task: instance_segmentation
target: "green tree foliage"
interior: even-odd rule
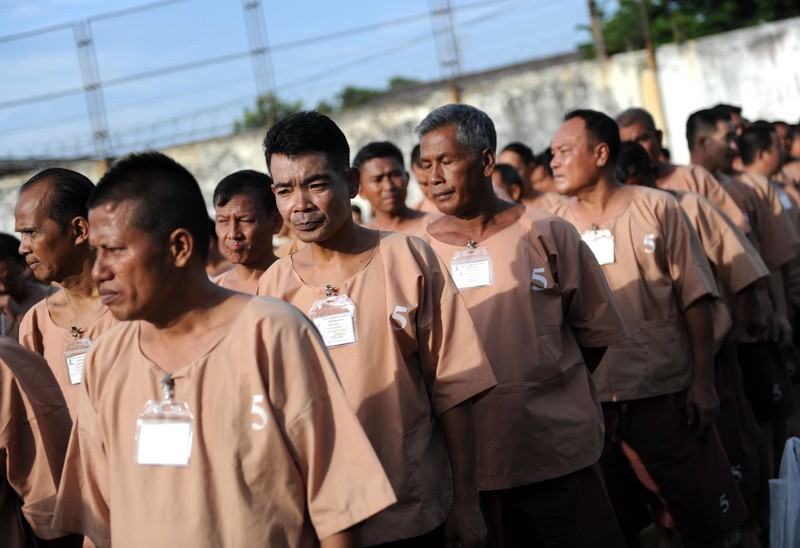
[[[284,118],[298,111],[302,110],[302,101],[297,101],[291,102],[282,100],[274,96],[259,96],[256,100],[255,108],[251,109],[246,107],[241,120],[234,121],[234,131],[238,133],[246,130],[267,127],[279,120]]]
[[[645,0],[652,39],[655,46],[667,43],[685,41],[761,23],[800,15],[800,3],[796,0]],[[619,0],[614,3],[615,10],[609,10],[609,3],[601,10],[607,51],[611,54],[629,50],[644,48],[644,35],[642,29],[640,0]],[[592,51],[592,43],[581,45],[584,50]]]

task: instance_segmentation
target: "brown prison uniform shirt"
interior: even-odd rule
[[[474,405],[478,438],[479,488],[484,491],[512,488],[565,475],[597,463],[603,447],[603,419],[598,400],[579,347],[603,347],[624,339],[625,328],[601,269],[590,250],[570,224],[556,216],[537,209],[527,209],[517,221],[478,244],[477,248],[489,250],[492,259],[493,285],[465,289],[461,291],[498,380],[498,386]],[[455,254],[468,248],[445,243],[425,234],[434,250],[449,264]]]
[[[73,338],[70,330],[54,323],[50,315],[47,304],[47,299],[43,299],[27,312],[21,322],[19,334],[19,342],[25,347],[44,356],[61,388],[71,415],[74,419],[77,407],[80,385],[72,384],[67,365],[65,355],[66,348]],[[118,322],[106,307],[105,310],[87,326],[79,326],[81,334],[79,338],[87,338],[92,341]]]
[[[5,548],[34,548],[37,544],[24,529],[23,520],[29,524],[34,534],[43,539],[51,539],[65,535],[51,529],[57,489],[61,474],[72,422],[60,389],[45,360],[39,355],[24,348],[9,338],[0,337],[0,543]]]
[[[364,523],[362,531],[365,546],[418,536],[432,530],[445,521],[452,503],[452,485],[447,454],[442,434],[435,418],[451,408],[492,388],[496,381],[466,307],[445,266],[432,250],[418,238],[400,233],[381,232],[378,245],[365,267],[338,287],[338,295],[348,295],[356,307],[357,342],[329,349],[348,399],[358,416],[397,494],[398,503]],[[283,298],[307,314],[315,301],[325,297],[325,288],[307,285],[294,270],[291,256],[278,261],[264,274],[259,285],[259,294]]]
[[[640,399],[679,392],[689,387],[691,369],[688,338],[681,313],[703,296],[718,297],[710,266],[698,237],[675,198],[664,191],[642,187],[623,187],[617,192],[626,192],[628,201],[622,213],[598,226],[610,231],[615,241],[615,261],[601,266],[630,334],[623,342],[611,345],[593,376],[601,401],[620,401]],[[573,198],[556,208],[555,212],[573,223],[581,234],[591,229],[593,224],[581,220],[572,207]]]
[[[721,298],[713,302],[715,351],[719,349],[732,323],[731,314],[735,305],[735,295],[758,280],[769,275],[769,271],[756,249],[739,229],[733,225],[732,221],[706,199],[698,194],[683,192],[675,192],[676,197],[698,235],[706,256],[710,263],[717,287]]]
[[[731,197],[709,171],[698,165],[673,165],[673,170],[664,178],[658,180],[658,187],[667,190],[690,192],[702,195],[729,217],[733,223],[747,234],[750,230],[749,223],[742,211]]]
[[[235,267],[212,278],[211,279],[212,282],[217,285],[224,288],[234,290],[227,282],[228,277],[232,275],[235,269]],[[250,287],[246,288],[246,293],[255,295],[258,281],[257,281]],[[243,291],[240,289],[234,289],[237,291]]]
[[[174,373],[174,400],[187,403],[194,419],[191,459],[188,467],[141,466],[134,461],[137,418],[148,400],[161,400],[163,372],[140,351],[140,321],[123,322],[106,333],[88,353],[82,391],[58,497],[56,522],[62,529],[86,533],[101,547],[187,546],[196,547],[308,547],[318,545],[318,540],[347,529],[394,502],[395,497],[377,459],[344,396],[324,345],[313,327],[297,310],[276,300],[252,297],[231,325],[229,331],[209,353]]]
[[[36,282],[26,281],[26,286],[29,291],[28,295],[23,301],[17,304],[26,312],[38,302],[55,292],[56,288],[52,286]],[[19,329],[22,318],[20,317],[13,319],[0,311],[0,335],[5,336],[17,341],[19,340]]]

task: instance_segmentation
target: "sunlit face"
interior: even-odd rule
[[[651,161],[651,165],[655,166],[659,164],[661,153],[660,133],[647,126],[644,122],[639,121],[620,128],[620,135],[621,141],[632,141],[641,145],[647,153]]]
[[[14,210],[15,220],[15,231],[19,233],[21,242],[19,250],[36,279],[44,283],[59,282],[70,269],[74,260],[75,244],[74,235],[69,227],[63,228],[47,215],[47,210],[49,187],[47,183],[43,182],[34,185],[19,196]]]
[[[708,160],[708,164],[720,170],[725,171],[730,170],[732,164],[738,153],[738,149],[736,143],[736,130],[733,124],[726,121],[718,120],[715,131],[708,135],[705,144],[705,153]]]
[[[9,259],[0,259],[0,295],[9,295],[16,300],[20,300],[24,296],[25,290],[25,281],[24,268],[17,260]]]
[[[372,158],[363,163],[360,169],[360,194],[369,201],[374,211],[378,211],[391,215],[398,215],[404,208],[407,194],[408,174],[399,160],[393,157]]]
[[[255,191],[246,190],[232,196],[225,205],[216,205],[215,228],[220,245],[220,249],[224,256],[233,264],[241,264],[248,267],[255,267],[272,254],[272,237],[275,231],[275,215],[269,215],[261,199]]]
[[[573,195],[582,190],[595,185],[598,179],[600,165],[597,152],[597,145],[591,142],[583,120],[576,116],[564,122],[559,129],[554,138],[551,147],[552,156],[551,165],[554,175],[554,184],[557,192],[561,194]]]
[[[93,279],[97,282],[102,302],[108,306],[113,316],[119,320],[147,320],[157,315],[170,299],[175,271],[168,245],[157,245],[149,235],[132,224],[136,205],[131,200],[118,203],[106,203],[90,210],[89,221],[92,228],[88,241],[97,254],[92,270]]]
[[[522,178],[523,184],[527,184],[530,180],[531,170],[531,166],[527,162],[526,163],[518,153],[511,150],[504,150],[498,155],[497,162],[499,164],[507,164],[513,166],[518,172]]]
[[[426,133],[421,140],[421,160],[430,188],[432,198],[440,212],[458,217],[464,216],[482,208],[488,192],[493,193],[489,179],[494,168],[494,153],[487,148],[476,159],[467,147],[458,142],[456,136],[457,130],[453,125],[447,125]]]
[[[336,170],[325,153],[309,153],[290,157],[280,154],[274,154],[271,158],[270,170],[274,181],[273,187],[279,211],[284,221],[303,243],[322,242],[332,237],[347,223],[352,223],[352,213],[350,201],[358,193],[359,170],[350,167],[345,171]]]

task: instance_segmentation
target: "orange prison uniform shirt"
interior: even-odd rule
[[[55,292],[57,289],[52,286],[36,282],[25,281],[28,294],[24,301],[17,304],[26,312],[38,302]],[[22,318],[18,317],[14,320],[2,312],[0,312],[0,335],[5,336],[17,341],[19,340],[19,329]]]
[[[787,217],[796,231],[800,234],[800,195],[797,190],[791,182],[787,183],[773,178],[770,182],[773,184],[778,197]],[[790,315],[790,319],[800,307],[800,253],[798,253],[787,267],[787,271],[785,275],[785,289],[789,305]]]
[[[59,326],[54,323],[50,315],[46,298],[31,308],[23,318],[20,326],[19,341],[23,346],[43,355],[53,371],[56,379],[61,387],[71,415],[74,420],[81,385],[71,383],[65,356],[67,346],[73,338],[70,329]],[[87,338],[93,341],[104,332],[117,323],[110,311],[106,307],[103,312],[87,326],[79,326],[81,334],[79,338]]]
[[[526,200],[522,203],[528,207],[539,208],[543,210],[547,210],[551,209],[561,202],[565,200],[565,198],[557,193],[549,192],[544,192],[532,200]]]
[[[713,302],[715,351],[719,349],[731,325],[731,313],[735,307],[735,295],[756,281],[769,275],[769,271],[755,248],[740,230],[719,210],[703,197],[695,193],[676,192],[675,195],[699,237],[705,254],[711,265],[720,298]]]
[[[407,226],[402,232],[406,234],[416,235],[421,231],[429,224],[442,215],[437,210],[435,213],[431,212],[425,215],[420,217],[407,225]],[[375,230],[380,230],[375,224],[375,219],[374,218],[362,226]]]
[[[194,417],[191,459],[188,467],[146,466],[135,463],[136,420],[148,400],[161,400],[163,372],[140,351],[140,321],[122,322],[99,339],[87,357],[84,381],[57,502],[56,523],[63,529],[85,533],[101,547],[188,546],[194,547],[317,546],[317,540],[341,532],[394,502],[395,497],[377,459],[344,396],[324,345],[313,327],[297,310],[276,300],[252,297],[233,321],[229,330],[208,354],[173,373],[175,401],[187,403]]]
[[[627,192],[627,205],[620,215],[602,223],[598,228],[610,230],[615,240],[615,262],[601,266],[630,334],[623,342],[611,345],[593,376],[601,401],[623,401],[647,398],[679,392],[688,388],[691,374],[688,338],[681,314],[693,303],[704,296],[718,297],[710,266],[698,237],[674,197],[662,191],[644,187],[621,187],[617,192]],[[581,234],[591,229],[593,224],[581,220],[572,207],[575,197],[556,208],[555,212],[573,223]]]
[[[712,174],[701,166],[693,165],[673,165],[674,170],[666,177],[657,181],[658,187],[667,190],[693,192],[702,195],[729,217],[735,225],[746,233],[750,231],[749,223],[737,205]]]
[[[433,201],[423,197],[424,198],[413,207],[414,209],[428,213],[438,214],[440,213],[438,209]]]
[[[436,417],[495,386],[496,381],[466,307],[445,266],[430,248],[418,238],[400,233],[381,232],[379,242],[365,267],[349,279],[339,284],[337,294],[349,296],[355,305],[357,342],[329,349],[348,399],[358,416],[397,494],[398,503],[367,521],[362,528],[364,545],[370,545],[419,536],[434,529],[446,520],[452,501],[452,485],[446,448]],[[308,314],[314,302],[325,297],[325,288],[307,285],[294,270],[291,256],[273,264],[262,277],[258,293],[286,300]]]
[[[9,338],[0,337],[0,456],[0,543],[5,548],[34,548],[37,544],[23,528],[23,520],[29,524],[35,535],[43,539],[51,539],[65,535],[51,529],[57,488],[60,478],[72,422],[60,389],[45,360],[39,355],[24,348]]]
[[[598,461],[603,447],[603,417],[597,397],[579,347],[603,347],[624,339],[625,327],[597,261],[570,224],[556,216],[537,209],[527,209],[517,221],[476,245],[492,254],[493,285],[461,290],[498,381],[498,386],[473,406],[477,424],[479,487],[482,491],[512,488],[562,476],[592,465]],[[457,252],[465,251],[468,247],[447,244],[426,233],[424,237],[448,265]]]
[[[217,285],[224,288],[233,290],[227,282],[228,277],[232,275],[235,269],[235,267],[231,269],[216,276],[211,279],[212,282]],[[246,288],[246,293],[255,295],[258,283],[256,279],[256,282],[250,287]],[[236,291],[241,291],[240,289],[236,289]]]

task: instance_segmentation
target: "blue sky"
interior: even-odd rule
[[[81,20],[90,19],[101,80],[105,82],[168,67],[248,51],[248,42],[241,0],[184,0],[119,17],[103,17],[115,11],[153,3],[147,0],[1,0],[0,11],[0,158],[94,153],[84,94],[78,93],[51,100],[15,105],[11,103],[46,94],[83,88],[72,27],[12,40],[9,36]],[[301,100],[309,108],[322,99],[331,101],[343,86],[383,87],[393,75],[429,80],[441,77],[430,19],[418,16],[429,11],[429,0],[382,1],[356,0],[279,2],[262,0],[276,93],[285,100]],[[250,57],[241,58],[166,75],[103,87],[103,95],[113,142],[121,151],[224,134],[246,106],[252,105],[257,91]],[[577,28],[588,23],[587,0],[451,0],[465,73],[571,50],[579,43],[589,40],[589,33]],[[345,33],[338,38],[292,46],[292,42],[385,22],[371,31]]]

